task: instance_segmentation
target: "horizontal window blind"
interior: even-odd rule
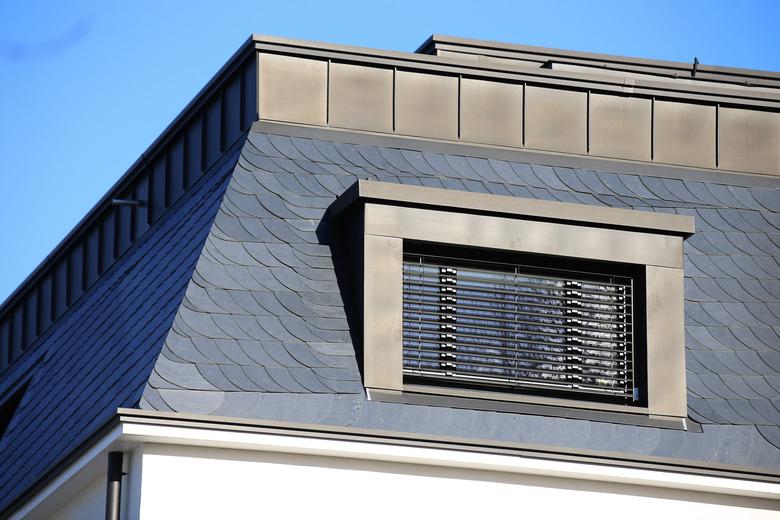
[[[426,381],[515,389],[557,390],[582,394],[581,398],[607,396],[630,402],[639,400],[635,376],[633,319],[633,280],[629,277],[600,273],[580,272],[521,265],[476,261],[406,253],[403,264],[403,370],[405,375]]]

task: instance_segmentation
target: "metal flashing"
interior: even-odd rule
[[[710,81],[741,82],[750,79],[757,85],[764,85],[776,88],[780,87],[780,72],[765,71],[761,70],[700,64],[696,61],[696,74],[693,63],[622,56],[560,49],[458,37],[446,35],[433,34],[414,52],[432,55],[443,49],[460,49],[468,52],[488,54],[499,51],[520,56],[527,55],[533,56],[540,61],[567,60],[604,68],[622,66],[628,66],[638,68],[660,75],[672,75],[676,73],[680,77],[699,78],[703,76]]]
[[[596,72],[586,72],[533,67],[518,67],[514,64],[497,61],[477,61],[453,57],[383,50],[294,39],[255,35],[254,40],[257,51],[338,60],[356,63],[369,63],[454,74],[462,73],[479,77],[488,77],[507,80],[526,80],[535,84],[580,87],[622,93],[625,87],[625,78]],[[737,104],[780,108],[780,97],[775,90],[747,87],[736,89],[730,85],[705,84],[634,78],[634,93],[638,95],[656,95],[689,99],[695,96],[702,100]]]
[[[414,386],[408,385],[406,390],[401,392],[374,390],[370,391],[370,398],[386,402],[415,405],[438,406],[471,410],[479,410],[498,411],[508,413],[518,413],[551,417],[559,417],[617,424],[634,425],[665,429],[679,430],[700,431],[701,426],[689,419],[661,417],[657,418],[649,415],[638,415],[602,410],[566,407],[564,402],[559,406],[484,399],[454,395],[441,395],[441,391],[421,392],[416,392]]]
[[[570,221],[579,224],[648,231],[689,236],[695,232],[695,223],[692,216],[644,212],[619,208],[587,206],[580,204],[521,198],[508,196],[466,192],[437,188],[413,186],[369,180],[359,179],[337,199],[331,208],[334,217],[358,200],[427,207],[444,208],[448,210],[466,210],[495,215],[507,215],[562,222]]]

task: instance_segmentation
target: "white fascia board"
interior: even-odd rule
[[[156,443],[296,454],[414,464],[585,480],[628,484],[780,500],[780,484],[714,476],[707,476],[668,471],[629,468],[580,462],[554,461],[521,456],[480,453],[436,448],[405,446],[375,442],[352,441],[250,432],[241,432],[204,428],[190,428],[178,426],[124,423],[122,434],[123,439],[133,443]]]

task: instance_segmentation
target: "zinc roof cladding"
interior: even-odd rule
[[[690,82],[703,80],[710,82],[725,82],[750,87],[762,87],[777,88],[780,84],[780,72],[702,64],[698,62],[679,62],[594,53],[516,44],[433,34],[414,52],[418,53],[434,55],[441,51],[462,53],[474,59],[478,56],[519,60],[527,66],[533,63],[544,63],[550,66],[556,64],[564,64],[625,73],[651,74],[660,77],[672,78]]]
[[[237,160],[237,151],[217,171],[195,188],[118,262],[61,320],[34,348],[41,356],[32,370],[31,383],[0,444],[0,512],[51,469],[114,417],[118,407],[136,406],[176,313],[222,198],[230,170]]]
[[[333,132],[333,140],[268,134],[258,125],[250,133],[186,293],[140,403],[141,408],[250,418],[284,420],[533,443],[669,457],[776,469],[780,464],[780,297],[778,284],[780,241],[780,195],[776,189],[548,166],[469,155],[437,152],[421,141],[398,145],[350,144],[344,135]],[[365,399],[346,316],[342,272],[337,279],[332,253],[340,244],[326,208],[359,178],[450,189],[690,215],[695,218],[697,233],[685,245],[686,298],[685,307],[689,415],[704,426],[700,433],[570,419],[370,401]]]

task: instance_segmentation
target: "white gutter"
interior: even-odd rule
[[[637,485],[780,500],[780,484],[730,478],[688,474],[669,471],[641,469],[577,462],[543,460],[524,456],[491,454],[436,448],[402,446],[377,442],[351,441],[262,433],[229,431],[205,428],[190,428],[177,426],[127,423],[123,425],[122,438],[132,442],[169,444],[297,454],[424,465],[543,476]]]

